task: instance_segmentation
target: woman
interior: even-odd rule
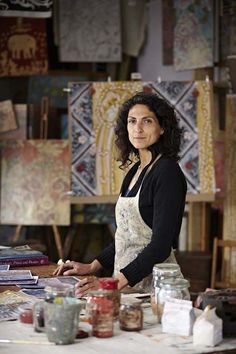
[[[116,218],[117,228],[114,242],[105,249],[93,262],[86,264],[75,262],[65,263],[55,271],[55,275],[75,275],[93,274],[102,268],[109,268],[114,267],[114,277],[118,279],[118,288],[121,289],[128,285],[146,291],[150,289],[152,269],[154,264],[164,262],[175,262],[173,250],[177,245],[185,203],[185,199],[187,187],[185,178],[177,162],[180,148],[182,131],[178,126],[178,122],[173,109],[167,102],[160,98],[156,94],[141,92],[126,101],[121,108],[115,131],[116,137],[116,144],[120,154],[121,168],[125,168],[136,160],[124,179],[116,206]],[[98,288],[98,281],[96,277],[90,275],[79,282],[76,287],[76,296],[83,296],[90,290]]]

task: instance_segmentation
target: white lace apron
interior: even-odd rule
[[[143,220],[139,210],[139,201],[140,191],[144,180],[154,164],[160,156],[158,156],[150,166],[146,172],[136,196],[132,197],[125,197],[119,196],[116,206],[115,214],[116,216],[117,229],[115,235],[115,252],[114,275],[115,277],[121,269],[125,267],[134,260],[143,249],[151,242],[152,230]],[[152,279],[152,273],[133,287],[139,291],[149,292]],[[170,256],[163,262],[173,263],[177,263],[172,249]]]

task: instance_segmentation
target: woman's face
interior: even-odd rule
[[[161,127],[157,118],[154,112],[150,111],[146,105],[141,104],[137,104],[131,108],[128,114],[127,123],[127,127],[129,139],[132,145],[137,149],[146,149],[153,144],[158,141],[160,137],[164,131]]]

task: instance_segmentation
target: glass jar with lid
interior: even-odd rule
[[[118,319],[119,315],[120,299],[121,295],[119,290],[118,289],[118,279],[117,279],[110,277],[106,277],[102,278],[99,278],[99,285],[101,289],[106,290],[106,294],[108,298],[109,298],[113,301],[114,309],[114,313],[113,315],[114,319]]]
[[[113,301],[110,297],[106,290],[101,289],[96,291],[91,291],[88,295],[86,307],[86,314],[89,322],[92,326],[92,334],[97,337],[104,338],[113,336],[113,323],[114,305]]]
[[[152,282],[150,294],[152,311],[156,316],[157,312],[157,296],[160,289],[159,284],[160,281],[164,279],[171,278],[182,277],[182,274],[179,265],[175,263],[161,263],[159,264],[155,264],[153,268],[152,277]]]
[[[165,301],[171,298],[173,298],[185,300],[190,300],[190,295],[188,289],[190,285],[188,280],[183,278],[166,278],[168,279],[163,279],[159,284],[160,289],[157,296],[157,313],[159,322],[161,322],[161,318],[163,313],[164,305]]]

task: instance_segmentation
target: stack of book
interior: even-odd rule
[[[44,255],[41,251],[34,250],[29,247],[27,244],[23,246],[4,248],[0,248],[0,265],[5,264],[7,264],[13,266],[18,266],[43,265],[48,264],[48,256]]]

